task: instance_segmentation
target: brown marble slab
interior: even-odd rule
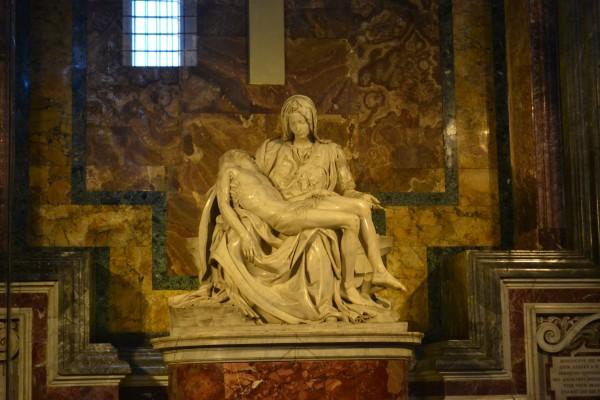
[[[170,400],[219,400],[225,398],[225,388],[223,366],[215,364],[187,364],[176,367],[169,367],[169,387],[168,391]]]
[[[342,361],[330,361],[260,362],[209,364],[179,364],[169,366],[170,383],[169,388],[169,399],[174,400],[184,399],[188,400],[279,399],[309,400],[332,399],[407,399],[407,362],[397,360],[393,361],[378,360]]]

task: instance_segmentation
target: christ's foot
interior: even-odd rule
[[[381,286],[392,288],[404,291],[407,291],[406,287],[400,281],[390,274],[387,270],[382,270],[384,271],[374,273],[372,280],[372,285]]]

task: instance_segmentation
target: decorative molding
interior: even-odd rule
[[[565,154],[566,210],[571,251],[520,251],[465,253],[441,268],[445,276],[440,279],[442,301],[447,311],[443,313],[445,331],[453,334],[445,340],[423,347],[413,379],[418,382],[443,381],[473,381],[477,379],[499,379],[510,377],[510,365],[507,360],[510,349],[508,342],[507,322],[508,314],[507,304],[509,288],[570,290],[580,288],[597,289],[600,276],[600,243],[598,239],[600,224],[597,207],[599,197],[600,161],[597,153],[600,141],[599,99],[595,94],[600,86],[600,75],[595,64],[599,57],[600,27],[597,23],[600,13],[600,5],[595,0],[573,2],[555,2],[558,9],[560,76],[562,126]],[[501,135],[497,139],[499,146],[499,175],[502,247],[511,248],[512,223],[510,166],[500,162],[511,157],[506,125],[506,105],[501,97],[507,97],[505,70],[504,0],[491,0],[494,29],[494,57],[496,90],[501,90],[505,95],[498,94],[496,105],[500,110],[496,125]],[[525,328],[530,330],[525,340],[526,349],[537,349],[535,338],[535,318],[529,317],[534,325],[526,324]],[[530,382],[537,374],[532,372],[532,354],[528,358],[526,376],[529,395],[536,386]],[[552,119],[543,129],[555,138],[557,127]],[[551,186],[561,179],[556,175],[548,177],[544,184]],[[553,93],[541,93],[536,101],[551,97]],[[456,386],[454,393],[465,392],[464,386]],[[447,387],[443,383],[439,390],[444,394]],[[556,205],[558,199],[548,199]],[[537,15],[545,10],[536,9]],[[537,107],[542,113],[548,111]]]
[[[189,363],[236,362],[290,360],[316,360],[333,359],[337,360],[360,359],[412,359],[413,348],[421,343],[423,335],[417,332],[407,332],[407,323],[378,323],[366,324],[324,323],[301,325],[271,324],[256,326],[233,326],[225,328],[211,327],[196,330],[188,336],[171,336],[152,340],[153,347],[162,353],[166,364]]]
[[[536,340],[539,347],[544,351],[551,353],[557,353],[562,351],[570,345],[583,329],[595,321],[600,320],[600,312],[585,317],[573,319],[570,317],[560,317],[556,316],[550,317],[544,322],[538,324],[536,334]],[[571,325],[565,333],[563,328],[565,324]],[[600,305],[596,308],[600,311]]]
[[[10,312],[11,323],[16,325],[17,331],[11,339],[11,353],[8,357],[12,358],[17,357],[16,365],[17,365],[17,397],[15,400],[32,400],[32,317],[33,313],[30,308],[23,308],[11,307]],[[0,339],[6,340],[6,324],[7,312],[6,308],[0,308],[0,320],[3,327],[0,330]],[[7,356],[2,345],[2,351],[0,351],[0,362],[6,361]],[[13,360],[12,364],[14,367],[15,363]]]
[[[442,270],[442,302],[445,307],[442,313],[446,318],[443,322],[445,331],[453,336],[444,341],[423,346],[420,350],[417,367],[412,378],[417,381],[432,381],[491,380],[510,379],[511,375],[507,301],[508,289],[517,286],[539,289],[556,285],[562,288],[569,282],[590,286],[591,279],[597,285],[600,274],[600,269],[586,258],[574,252],[544,251],[468,251],[454,257]]]
[[[540,323],[540,319],[545,319],[549,316],[561,315],[561,317],[570,316],[578,316],[578,322],[567,331],[572,332],[574,327],[578,332],[590,323],[600,319],[600,305],[596,303],[530,303],[524,305],[525,353],[527,393],[531,398],[540,399],[545,398],[546,389],[545,382],[546,377],[542,366],[543,362],[543,356],[538,350],[538,346],[546,351],[540,344],[540,334],[542,334],[541,341],[545,344],[549,339],[552,350],[559,348],[553,344],[565,342],[560,351],[569,344],[565,340],[561,341],[560,328],[556,327],[553,323],[545,322]],[[598,288],[600,281],[595,281],[587,284],[578,282],[563,284],[560,288],[569,289],[575,289],[585,287]],[[543,338],[545,332],[553,332],[550,337]],[[562,336],[564,340],[574,338],[570,336]],[[545,324],[552,324],[557,330],[551,328]]]
[[[126,377],[122,382],[122,386],[166,386],[168,383],[168,374],[166,365],[160,352],[150,347],[140,347],[136,348],[119,348],[119,355],[131,365],[131,374]]]
[[[118,360],[112,346],[108,344],[96,344],[92,343],[80,344],[78,351],[73,351],[74,343],[69,343],[68,334],[65,329],[67,314],[61,311],[61,303],[59,293],[61,293],[60,282],[15,282],[10,285],[13,295],[44,293],[47,297],[47,323],[46,356],[47,385],[51,387],[72,386],[116,386],[128,371],[128,366],[124,370],[122,361]],[[100,374],[98,371],[102,372],[112,368],[113,373]],[[120,367],[124,371],[120,372],[116,369]],[[16,309],[11,308],[11,313]]]
[[[93,294],[90,289],[92,280],[89,256],[85,254],[64,252],[61,256],[41,254],[17,258],[13,261],[14,268],[13,278],[15,282],[11,286],[11,292],[16,293],[22,292],[27,293],[44,292],[48,293],[49,299],[48,309],[49,315],[49,341],[56,340],[58,344],[54,347],[49,346],[49,351],[57,351],[48,356],[50,378],[49,384],[59,386],[82,386],[116,384],[127,374],[131,372],[130,365],[119,359],[116,349],[109,343],[91,343],[91,304],[94,304]],[[56,366],[51,364],[56,360]],[[51,323],[54,328],[50,330]]]

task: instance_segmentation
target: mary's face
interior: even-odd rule
[[[293,134],[295,139],[300,139],[308,137],[310,133],[310,128],[306,120],[303,115],[297,112],[291,113],[288,119],[289,129]]]

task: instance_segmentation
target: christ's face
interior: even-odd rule
[[[288,119],[289,129],[293,134],[295,139],[302,139],[307,138],[310,134],[310,128],[308,123],[305,117],[301,113],[297,112],[293,112]]]

